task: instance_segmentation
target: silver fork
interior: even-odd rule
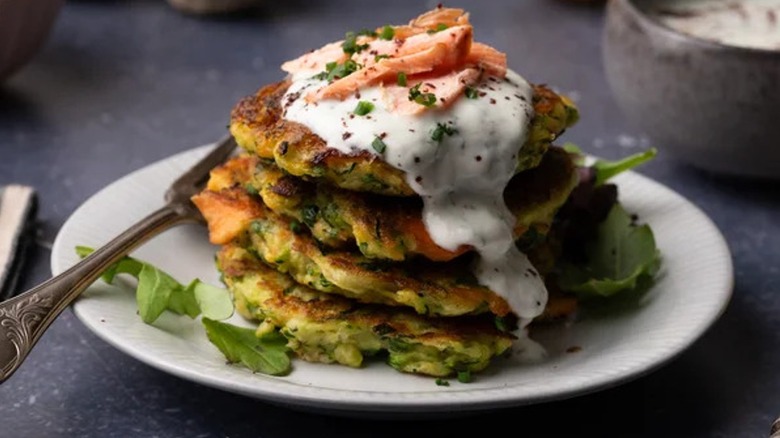
[[[4,382],[17,370],[41,336],[61,312],[81,293],[99,277],[104,270],[150,238],[178,224],[202,221],[202,216],[189,199],[202,189],[212,168],[226,160],[236,147],[234,140],[228,135],[206,156],[175,181],[167,190],[165,196],[166,205],[152,213],[70,268],[57,276],[15,297],[0,303],[0,383]]]

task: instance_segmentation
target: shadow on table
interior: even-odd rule
[[[14,89],[7,85],[0,84],[0,127],[5,126],[4,120],[13,119],[15,124],[24,124],[35,121],[38,118],[35,106],[24,94]]]
[[[780,206],[780,174],[776,179],[764,178],[753,178],[730,175],[720,174],[705,170],[687,164],[671,163],[672,166],[679,168],[678,175],[691,180],[691,184],[703,186],[729,196],[735,196],[758,203]]]

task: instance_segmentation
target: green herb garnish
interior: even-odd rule
[[[561,289],[587,297],[599,296],[608,297],[622,291],[636,289],[652,279],[660,266],[660,254],[656,246],[653,233],[648,225],[637,226],[629,215],[619,204],[615,204],[604,221],[598,225],[596,239],[585,247],[586,264],[563,263],[559,283]]]
[[[303,230],[300,222],[294,219],[290,221],[289,227],[292,232],[296,234],[300,234]]]
[[[384,153],[386,149],[386,145],[380,137],[374,137],[376,138],[372,141],[371,145],[374,150],[380,154]]]
[[[136,289],[136,300],[140,317],[145,323],[150,324],[157,320],[166,309],[178,314],[186,314],[193,318],[201,314],[216,319],[225,319],[231,317],[234,310],[232,301],[227,290],[206,284],[197,279],[185,286],[180,283],[167,273],[150,264],[131,257],[124,257],[105,271],[101,278],[110,285],[118,274],[127,274],[136,278],[138,282]],[[92,253],[94,249],[78,245],[76,252],[82,258]]]
[[[343,52],[351,56],[354,54],[359,53],[369,47],[369,44],[357,44],[357,38],[358,34],[354,32],[346,32],[345,39],[342,45]]]
[[[429,107],[434,106],[436,102],[436,98],[435,94],[431,93],[422,93],[420,90],[421,83],[418,84],[411,88],[410,89],[408,99],[417,103],[424,106]]]
[[[378,37],[383,40],[392,40],[395,34],[394,28],[391,25],[387,25],[382,28],[383,29],[379,32]]]
[[[430,29],[426,32],[429,34],[434,34],[442,31],[447,29],[449,27],[448,26],[442,23],[438,23],[434,29]]]
[[[436,127],[431,133],[431,139],[437,142],[441,142],[445,134],[448,136],[452,136],[458,132],[457,129],[442,123],[437,123]]]
[[[359,31],[358,30],[357,35],[362,36],[376,37],[378,36],[377,32],[374,31],[370,29],[363,29]]]
[[[449,381],[446,380],[441,378],[436,378],[435,380],[435,384],[438,386],[450,386]]]
[[[374,59],[375,62],[378,62],[383,59],[387,59],[391,57],[390,56],[385,54],[378,54],[380,55],[376,55]]]
[[[470,371],[469,370],[466,370],[462,371],[458,371],[457,376],[457,380],[462,383],[470,383],[472,380],[472,376]]]
[[[657,152],[656,148],[651,148],[643,152],[635,154],[618,161],[597,160],[591,167],[596,173],[596,180],[595,184],[599,185],[603,183],[607,180],[627,170],[631,169],[652,159],[656,156]]]
[[[346,77],[358,70],[361,66],[350,58],[342,63],[330,62],[326,64],[325,71],[321,72],[314,76],[315,79],[322,80],[326,80],[329,82]]]
[[[355,114],[361,116],[367,115],[369,113],[376,107],[373,103],[366,101],[359,101],[356,107],[353,112]]]
[[[151,324],[166,310],[193,318],[203,314],[202,321],[209,339],[226,357],[230,362],[243,364],[253,371],[276,375],[288,374],[291,366],[285,339],[277,330],[258,337],[254,329],[242,328],[218,321],[231,317],[234,312],[233,302],[227,290],[204,283],[196,279],[185,287],[168,274],[150,264],[131,257],[124,257],[105,271],[102,276],[103,280],[111,284],[118,274],[128,274],[138,279],[136,294],[139,315],[145,323]],[[95,251],[91,248],[77,245],[76,253],[83,258]]]
[[[407,84],[407,77],[405,73],[403,72],[399,72],[397,75],[397,84],[400,86],[406,86]]]
[[[201,308],[195,296],[195,289],[198,283],[202,283],[198,280],[193,280],[185,289],[177,288],[172,291],[169,298],[167,309],[181,315],[187,315],[193,319],[201,313]],[[232,314],[233,310],[232,302],[227,302],[230,307],[230,313]],[[226,319],[224,318],[215,318],[216,319]]]
[[[637,153],[622,159],[614,161],[599,159],[589,166],[586,164],[587,158],[583,151],[575,143],[567,142],[561,147],[567,152],[574,155],[574,161],[576,165],[583,167],[587,167],[594,172],[595,182],[596,186],[600,185],[619,174],[632,169],[644,163],[653,159],[657,154],[657,148],[651,148],[645,151]]]
[[[254,329],[239,327],[207,318],[203,318],[202,322],[205,328],[209,339],[225,356],[232,363],[238,363],[242,364],[254,372],[259,372],[272,375],[283,375],[289,373],[291,367],[291,363],[288,351],[286,338],[276,331],[272,331],[259,337]]]
[[[142,320],[148,324],[152,323],[167,309],[170,296],[172,291],[177,288],[181,288],[180,284],[168,274],[148,264],[143,264],[140,272],[138,276],[138,284],[136,294],[136,299],[138,310]]]
[[[470,99],[478,99],[479,95],[479,93],[477,89],[469,86],[465,88],[465,96]]]
[[[304,223],[310,227],[313,227],[317,220],[319,212],[319,207],[315,205],[308,205],[303,207],[302,212],[302,219]]]

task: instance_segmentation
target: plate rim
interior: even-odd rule
[[[208,376],[155,358],[149,354],[141,354],[126,343],[119,342],[111,337],[96,323],[79,312],[79,298],[71,307],[78,320],[99,338],[131,357],[156,369],[192,382],[290,407],[342,415],[369,414],[414,414],[479,411],[487,409],[526,405],[571,398],[618,386],[646,375],[672,361],[702,337],[726,310],[733,294],[734,282],[733,259],[725,238],[713,221],[695,204],[677,192],[661,183],[634,171],[628,171],[624,177],[635,178],[638,183],[649,187],[653,191],[659,191],[682,202],[703,226],[707,228],[707,234],[719,255],[716,259],[724,265],[719,283],[723,286],[720,291],[721,299],[713,309],[692,329],[661,357],[649,360],[617,376],[572,388],[519,397],[506,394],[506,388],[501,388],[503,395],[478,397],[465,403],[455,400],[402,397],[368,400],[364,397],[344,398],[345,394],[364,393],[384,396],[404,394],[391,392],[342,390],[327,388],[310,388],[306,391],[292,394],[278,390],[248,389],[226,376]],[[62,245],[68,230],[90,202],[105,192],[110,192],[136,178],[142,173],[153,167],[179,160],[194,160],[212,148],[214,144],[208,144],[174,154],[148,164],[117,179],[89,197],[74,210],[59,230],[52,246],[50,263],[53,276],[65,270]],[[459,391],[460,393],[491,392],[491,389],[478,388]],[[160,204],[165,187],[160,187]],[[427,391],[423,393],[442,394],[436,391]]]

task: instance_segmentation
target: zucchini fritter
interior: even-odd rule
[[[416,193],[407,185],[404,172],[389,165],[367,150],[347,155],[328,147],[324,141],[304,126],[284,119],[282,99],[290,84],[289,79],[261,88],[257,94],[242,99],[232,111],[230,130],[239,145],[246,150],[262,158],[273,159],[280,168],[293,175],[314,179],[323,179],[346,190],[361,191],[394,196],[412,196]],[[538,165],[549,146],[566,128],[574,124],[578,117],[577,109],[566,97],[558,95],[543,85],[535,85],[533,103],[535,113],[529,131],[529,136],[519,153],[517,172],[529,169]]]
[[[490,312],[500,316],[507,315],[511,310],[504,299],[478,283],[468,266],[468,257],[457,259],[447,263],[416,261],[412,263],[394,263],[368,258],[356,252],[330,250],[317,243],[299,222],[278,215],[263,206],[264,213],[252,222],[249,228],[238,242],[277,270],[288,274],[298,282],[319,291],[341,295],[365,303],[412,307],[420,314],[443,316],[453,316]]]
[[[422,220],[422,202],[418,197],[394,198],[366,193],[351,192],[325,184],[309,182],[287,174],[271,163],[246,154],[229,162],[212,172],[209,189],[215,191],[237,185],[259,195],[266,206],[277,213],[304,223],[317,241],[331,248],[346,248],[355,245],[365,257],[402,261],[418,254],[435,261],[448,261],[460,255],[469,248],[465,247],[460,251],[449,251],[436,245],[429,236]],[[516,218],[515,235],[518,239],[528,232],[540,239],[545,235],[558,208],[562,205],[577,182],[575,167],[568,153],[559,148],[552,147],[538,166],[515,175],[504,192],[504,199]]]
[[[445,377],[463,371],[477,372],[488,366],[492,358],[508,351],[512,344],[513,336],[496,328],[490,316],[482,317],[434,318],[420,316],[411,311],[383,306],[360,304],[342,297],[320,293],[298,283],[258,261],[246,250],[234,245],[227,245],[218,253],[217,262],[226,283],[233,294],[238,312],[246,318],[263,321],[258,330],[279,329],[289,340],[289,346],[300,358],[313,362],[338,363],[354,367],[360,366],[364,358],[386,350],[388,363],[399,371]]]

